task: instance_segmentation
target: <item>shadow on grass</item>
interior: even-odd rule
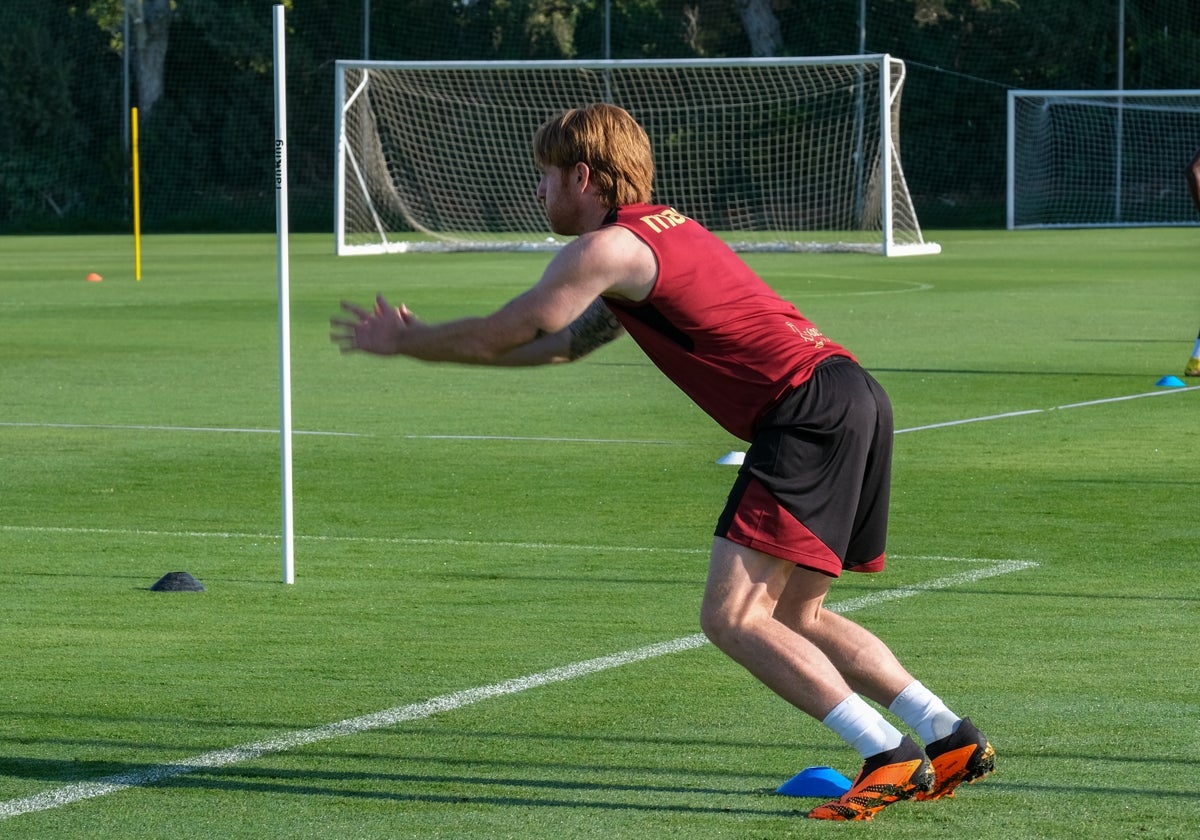
[[[144,786],[166,788],[443,805],[489,805],[499,807],[592,809],[654,813],[726,814],[790,818],[808,809],[815,800],[774,798],[773,788],[720,787],[682,784],[629,783],[563,778],[511,777],[500,775],[333,771],[268,768],[181,768],[179,774]],[[103,762],[67,762],[39,759],[10,759],[0,763],[0,774],[68,782],[119,782],[133,779],[153,769],[149,766]],[[985,784],[995,790],[1177,799],[1192,799],[1191,791],[1056,783],[991,777]],[[602,774],[637,772],[637,768],[550,764],[538,768]],[[1119,760],[1196,766],[1197,760],[1150,757],[1139,759],[1126,756]],[[473,765],[488,764],[530,770],[529,762],[465,762]],[[1117,760],[1111,756],[1060,756],[1074,761]],[[717,797],[711,804],[694,804],[676,797]],[[447,791],[405,789],[444,786]],[[766,804],[769,796],[778,806]]]
[[[791,817],[810,806],[798,802],[795,807],[760,807],[749,803],[773,793],[773,788],[754,789],[668,784],[622,783],[576,779],[447,774],[298,770],[263,768],[220,768],[179,766],[179,774],[153,782],[138,781],[159,766],[97,761],[78,762],[44,759],[7,759],[0,761],[0,776],[51,781],[63,784],[92,783],[231,792],[279,794],[313,797],[437,804],[481,804],[505,807],[578,808],[673,813],[723,813],[762,816]],[[637,768],[570,765],[565,768],[576,774],[628,774]],[[707,805],[653,800],[671,796],[722,797],[722,801]],[[502,766],[531,770],[529,762],[495,762]],[[407,790],[403,788],[441,786],[452,789],[446,792]],[[651,801],[621,801],[612,797],[628,793]],[[579,793],[579,798],[563,798],[564,793]],[[539,769],[561,769],[554,764]],[[483,762],[463,760],[477,766]]]
[[[454,755],[429,742],[423,755],[324,749],[317,755],[290,757],[311,765],[357,763],[405,767],[407,771],[264,767],[264,757],[248,758],[260,766],[190,766],[187,759],[158,763],[6,756],[0,759],[0,778],[36,780],[57,785],[106,784],[417,804],[572,809],[688,814],[721,814],[793,818],[813,805],[810,800],[775,797],[773,791],[786,774],[688,766],[698,750],[751,751],[762,745],[735,739],[438,729],[399,726],[378,731],[394,746],[394,739],[420,737],[474,742],[484,756]],[[1192,792],[1149,787],[1089,785],[1005,773],[1004,765],[985,785],[998,791],[1101,795],[1178,800],[1193,798]],[[674,757],[674,763],[584,762],[542,761],[504,757],[504,751],[522,743],[552,751],[570,744],[635,749],[646,755]],[[1160,768],[1162,777],[1188,778],[1200,767],[1200,758],[1164,755],[1043,753],[1009,751],[1005,757],[1028,760],[1054,759],[1082,767],[1100,761]],[[7,739],[14,743],[58,744],[84,748],[164,750],[164,745],[105,739]],[[799,757],[824,755],[831,745],[798,743],[774,745]]]

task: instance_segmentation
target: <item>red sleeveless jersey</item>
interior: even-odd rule
[[[659,273],[653,290],[643,302],[632,302],[605,296],[606,304],[657,367],[718,423],[736,437],[751,442],[758,420],[792,389],[809,378],[816,364],[834,355],[854,356],[825,336],[790,303],[781,298],[723,242],[704,227],[670,207],[641,204],[619,208],[614,223],[633,232],[653,250]]]

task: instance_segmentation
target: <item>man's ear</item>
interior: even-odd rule
[[[590,181],[590,169],[586,163],[578,162],[573,166],[573,176],[579,190],[582,191],[586,189]]]

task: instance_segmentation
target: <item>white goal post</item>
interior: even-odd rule
[[[1018,90],[1008,92],[1007,185],[1007,228],[1155,226],[1190,225],[1199,221],[1182,173],[1200,146],[1200,90],[1110,90],[1106,91]]]
[[[336,251],[341,254],[442,250],[519,250],[559,248],[563,241],[551,233],[535,194],[537,178],[531,152],[532,135],[546,119],[569,108],[607,101],[627,108],[649,133],[657,164],[653,201],[671,205],[721,235],[739,250],[852,250],[894,255],[938,253],[938,245],[923,240],[899,158],[899,109],[905,72],[903,62],[884,54],[828,58],[459,62],[336,62]]]

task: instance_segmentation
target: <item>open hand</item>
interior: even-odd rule
[[[393,307],[381,295],[377,295],[373,310],[368,310],[347,301],[342,301],[341,308],[346,315],[330,319],[332,330],[330,337],[343,353],[359,351],[383,355],[392,355],[400,353],[404,336],[412,324],[417,323],[417,319],[406,306]]]

